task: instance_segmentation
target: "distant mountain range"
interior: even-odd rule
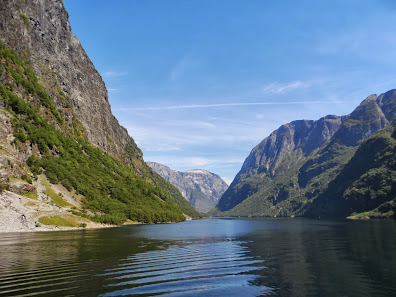
[[[273,132],[252,150],[231,185],[221,198],[216,208],[224,215],[241,216],[299,216],[322,217],[390,217],[395,216],[396,200],[396,134],[395,130],[396,110],[396,90],[391,90],[379,96],[373,94],[367,98],[348,116],[326,116],[316,121],[300,120],[286,124]]]
[[[228,186],[219,176],[206,170],[198,169],[183,172],[181,171],[171,170],[168,166],[153,162],[146,162],[153,170],[178,189],[186,200],[190,202],[196,210],[205,213],[211,210],[215,207],[223,193],[225,192]]]

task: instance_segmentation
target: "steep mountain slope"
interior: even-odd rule
[[[299,165],[301,165],[310,153],[322,145],[333,136],[343,122],[344,118],[335,116],[327,116],[315,121],[309,121],[305,120],[295,121],[280,127],[253,149],[245,161],[241,169],[228,189],[222,197],[217,207],[222,211],[227,211],[234,207],[250,196],[257,192],[263,185],[267,187],[272,183],[285,175],[289,175],[291,172],[295,173]],[[282,199],[286,198],[281,193],[273,197],[274,200]],[[294,187],[294,183],[290,186]]]
[[[396,123],[394,123],[376,133],[361,144],[354,155],[337,176],[329,185],[323,193],[318,196],[312,203],[305,206],[307,215],[344,217],[352,214],[351,209],[356,213],[368,212],[363,216],[380,217],[392,217],[396,218]]]
[[[62,107],[62,99],[58,92],[60,90],[64,93],[67,101],[84,128],[84,132],[91,143],[113,156],[117,157],[125,162],[131,162],[131,158],[142,161],[142,154],[126,130],[119,125],[117,120],[112,114],[105,85],[101,77],[85,52],[76,36],[72,33],[68,18],[68,14],[60,0],[49,0],[31,1],[17,0],[13,1],[5,0],[0,0],[0,39],[19,54],[28,58],[36,75],[39,79],[44,89],[50,96],[57,108]],[[59,90],[54,90],[55,85],[59,86]]]
[[[172,170],[168,166],[153,162],[146,162],[150,167],[178,189],[186,199],[188,201],[199,211],[205,213],[214,208],[222,195],[229,186],[217,175],[205,170],[192,170],[183,172]]]
[[[184,200],[179,192],[146,165],[141,152],[125,129],[119,125],[111,112],[104,83],[70,29],[67,13],[61,0],[15,1],[0,0],[0,116],[5,123],[0,132],[0,178],[1,188],[20,194],[26,194],[39,199],[35,203],[39,206],[61,199],[45,193],[60,186],[64,186],[64,193],[72,204],[60,203],[75,214],[101,222],[120,224],[127,220],[146,222],[180,221],[185,219],[182,212],[196,218],[200,215]],[[49,182],[47,190],[40,191],[41,183],[47,178]]]
[[[349,115],[345,117],[332,117],[333,121],[330,130],[326,124],[317,129],[315,135],[324,135],[320,138],[303,137],[307,132],[306,126],[297,125],[302,121],[297,121],[283,126],[274,132],[259,145],[253,149],[233,183],[220,200],[217,208],[229,215],[280,216],[302,215],[319,216],[319,208],[309,206],[328,189],[330,182],[340,174],[344,167],[354,155],[361,142],[377,131],[382,129],[395,120],[396,94],[394,89],[379,96],[371,95],[365,100]],[[353,213],[355,208],[351,208],[347,211],[342,212],[328,211],[327,216],[334,216]],[[327,117],[318,121],[326,121]],[[360,211],[357,206],[356,211]]]

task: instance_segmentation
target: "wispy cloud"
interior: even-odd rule
[[[171,70],[170,74],[170,78],[171,82],[176,82],[178,81],[189,72],[196,68],[197,67],[199,63],[189,55],[185,57],[184,57],[177,62]]]
[[[316,47],[313,47],[319,54],[328,56],[343,57],[350,57],[353,59],[359,58],[369,61],[374,61],[388,64],[393,63],[393,59],[396,49],[396,38],[394,32],[396,25],[390,25],[390,27],[386,27],[382,21],[384,17],[372,17],[371,21],[367,21],[368,27],[363,27],[351,28],[330,36],[320,38]]]
[[[224,165],[229,164],[241,164],[245,159],[229,158],[219,159],[196,156],[197,157],[188,157],[169,159],[156,158],[155,160],[151,160],[171,167],[172,168],[182,167],[188,170],[192,169],[205,168],[210,171],[210,167],[220,164]]]
[[[306,88],[310,87],[311,83],[309,82],[305,82],[301,81],[297,80],[299,81],[294,81],[289,83],[282,83],[274,82],[266,85],[262,88],[262,92],[265,94],[282,94],[298,89]]]
[[[116,110],[123,111],[139,111],[160,110],[166,110],[185,109],[208,108],[232,107],[249,106],[272,105],[293,105],[316,104],[321,104],[334,103],[336,102],[316,101],[290,101],[286,102],[251,102],[229,103],[207,104],[178,105],[164,106],[138,107],[136,108],[120,108]],[[342,103],[341,101],[337,103]]]
[[[128,75],[128,72],[112,71],[107,71],[102,74],[102,76],[105,78],[116,78]]]

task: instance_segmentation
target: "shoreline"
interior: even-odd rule
[[[136,222],[128,221],[119,226],[99,223],[71,214],[69,208],[62,208],[37,199],[33,199],[10,191],[5,191],[0,194],[0,234],[12,233],[35,232],[65,231],[78,230],[89,230],[96,229],[113,228],[132,225],[143,225],[149,223]],[[72,217],[81,225],[83,224],[86,226],[77,226],[73,227],[69,226],[46,225],[40,222],[41,217],[63,217],[61,218]],[[185,214],[186,220],[187,222],[193,219]],[[168,224],[177,222],[164,222]]]
[[[34,199],[8,191],[5,191],[0,194],[0,234],[5,233],[39,232],[56,231],[64,231],[77,230],[110,228],[117,227],[119,226],[113,225],[103,224],[88,220],[71,214],[69,208],[60,207],[38,199]],[[64,218],[71,217],[75,220],[76,224],[84,225],[86,226],[65,226],[47,225],[40,222],[41,217],[60,217]],[[128,222],[128,224],[141,224],[138,222]]]

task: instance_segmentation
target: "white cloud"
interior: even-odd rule
[[[205,146],[213,147],[219,144],[235,148],[243,143],[253,146],[266,137],[272,130],[265,126],[259,125],[242,125],[238,123],[235,124],[230,122],[218,123],[219,126],[209,124],[202,127],[191,125],[188,121],[184,121],[185,125],[179,120],[180,125],[174,125],[174,123],[158,125],[152,124],[147,125],[141,124],[132,126],[130,125],[127,126],[129,133],[135,140],[141,149],[146,152],[151,152],[166,151],[171,152],[202,149]]]
[[[203,121],[196,121],[194,122],[195,121],[191,122],[192,125],[200,128],[205,128],[212,129],[216,128],[216,125],[212,123]]]
[[[233,107],[249,106],[272,105],[293,105],[316,104],[325,104],[331,102],[317,101],[290,101],[286,102],[248,102],[228,103],[206,104],[201,104],[181,105],[159,106],[142,107],[130,108],[120,108],[116,110],[123,111],[140,111],[161,110],[165,110],[186,109],[209,108]]]
[[[168,166],[172,169],[179,168],[187,168],[187,170],[198,169],[206,169],[210,171],[210,168],[216,166],[220,164],[222,165],[231,164],[242,164],[245,159],[226,158],[222,159],[210,158],[196,156],[194,157],[168,158],[157,158],[154,160],[149,160],[152,161],[157,162]]]
[[[265,94],[283,94],[289,92],[293,90],[307,88],[311,86],[311,82],[305,82],[301,81],[297,80],[299,81],[295,81],[288,83],[282,83],[274,82],[266,85],[262,88],[262,92]]]
[[[234,178],[230,178],[225,177],[221,178],[228,184],[226,185],[230,185],[232,183],[233,179]]]
[[[128,75],[128,72],[111,71],[107,71],[102,74],[102,76],[105,78],[116,78]]]
[[[195,166],[201,167],[207,165],[211,163],[211,160],[207,159],[208,158],[195,157],[190,159],[189,158],[187,165],[188,165],[192,167],[197,167]]]

